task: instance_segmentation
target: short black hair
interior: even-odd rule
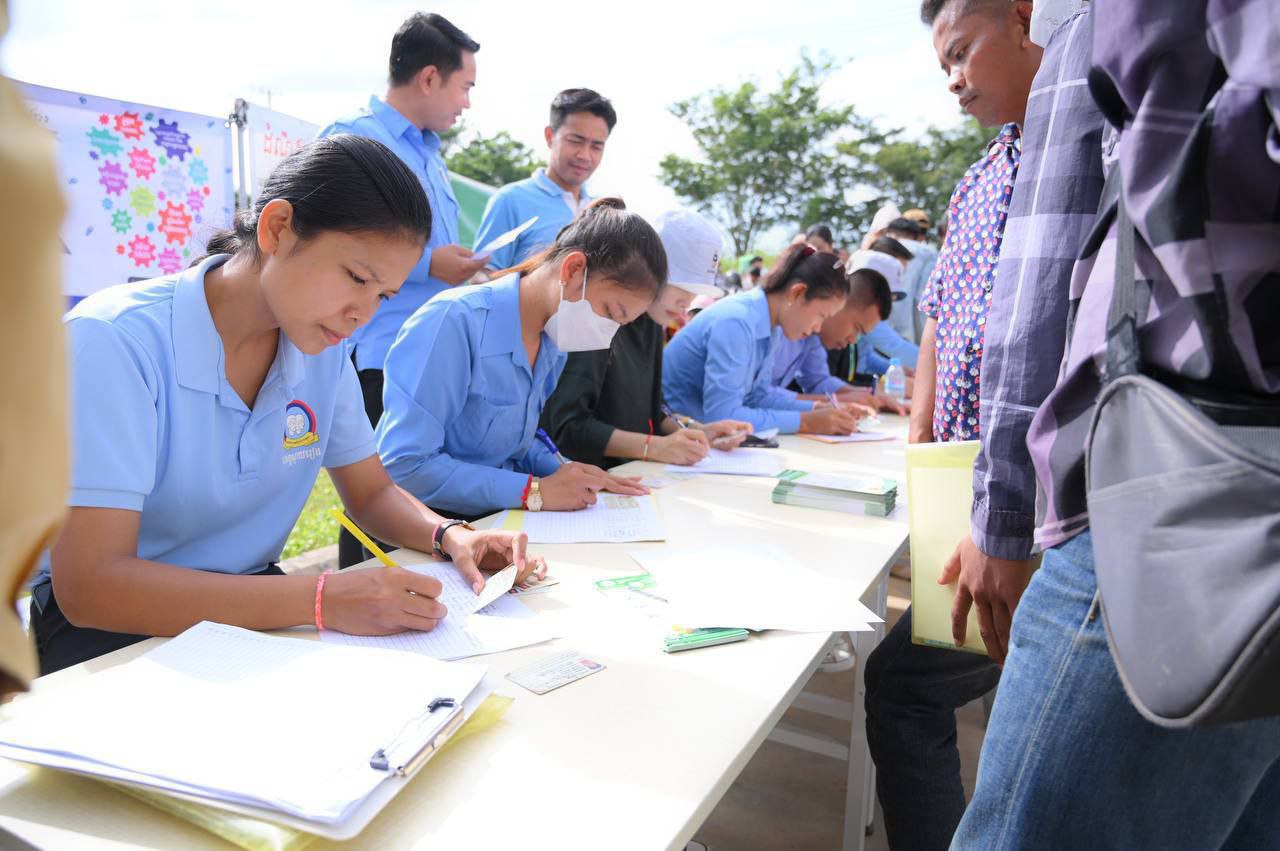
[[[816,237],[822,239],[829,245],[834,245],[834,238],[830,227],[824,224],[816,224],[811,226],[806,230],[805,235],[806,240]]]
[[[615,127],[617,120],[616,112],[610,100],[591,89],[583,88],[574,88],[560,91],[551,102],[549,122],[553,130],[558,130],[569,115],[581,112],[588,112],[604,120],[610,133]]]
[[[1010,6],[1015,0],[922,0],[920,10],[921,19],[924,24],[931,27],[944,9],[954,3],[962,5],[961,14],[965,14],[985,8],[989,10],[999,6]]]
[[[926,232],[924,228],[917,222],[904,217],[900,217],[890,222],[885,229],[885,233],[890,236],[896,238],[895,234],[900,234],[910,239],[918,240],[924,237]]]
[[[418,12],[412,15],[403,22],[393,37],[389,62],[389,76],[392,85],[405,85],[426,66],[435,66],[445,79],[462,67],[462,51],[474,53],[480,49],[480,45],[448,20],[439,14]]]
[[[886,254],[903,261],[910,261],[914,256],[910,250],[905,247],[902,243],[892,237],[882,236],[873,241],[870,246],[870,250]]]
[[[878,271],[866,267],[855,271],[849,276],[850,288],[849,300],[857,307],[862,308],[874,303],[882,320],[888,319],[892,308],[893,296],[886,278]]]
[[[754,263],[758,261],[763,263],[764,257],[757,255],[750,258],[748,262],[749,265]]]

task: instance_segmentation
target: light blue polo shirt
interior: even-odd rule
[[[536,215],[539,220],[509,245],[496,251],[486,265],[499,270],[512,267],[553,243],[560,230],[574,219],[578,212],[591,201],[584,187],[576,204],[571,193],[565,191],[548,177],[544,168],[538,168],[530,178],[505,185],[490,197],[477,233],[474,247],[477,251],[486,244]]]
[[[421,259],[412,269],[399,292],[382,305],[369,322],[352,336],[358,369],[382,369],[389,349],[405,320],[437,293],[451,288],[447,282],[430,276],[429,271],[433,249],[459,242],[458,219],[459,209],[444,160],[440,153],[440,138],[436,133],[418,128],[400,113],[374,95],[367,107],[350,117],[336,121],[321,131],[319,138],[345,132],[374,139],[386,145],[412,170],[422,184],[431,207],[432,228]]]
[[[852,388],[849,384],[831,374],[826,350],[817,334],[798,340],[791,340],[782,335],[779,329],[774,329],[778,338],[774,355],[773,381],[776,386],[794,397],[796,393],[787,389],[793,381],[797,382],[805,394],[817,394],[838,393]]]
[[[519,508],[529,474],[546,477],[559,469],[559,461],[534,438],[540,415],[568,359],[543,332],[536,361],[531,367],[522,341],[518,275],[510,274],[487,284],[449,290],[432,299],[406,322],[388,356],[384,377],[384,412],[377,429],[378,449],[386,468],[398,484],[432,507],[465,514],[481,514],[504,508]]]
[[[70,345],[72,459],[71,506],[122,509],[141,512],[137,556],[181,567],[231,574],[255,573],[278,559],[322,466],[341,467],[370,457],[376,450],[355,372],[344,344],[307,357],[281,334],[277,353],[251,411],[225,378],[224,351],[206,300],[204,274],[229,258],[219,254],[175,276],[108,288],[83,300],[64,318]]]
[[[675,335],[665,350],[663,362],[663,392],[672,408],[707,423],[728,418],[751,422],[757,431],[777,427],[783,433],[798,432],[801,412],[813,410],[813,403],[800,400],[773,384],[773,358],[776,339],[771,326],[765,290],[759,288],[727,296],[704,310]]]

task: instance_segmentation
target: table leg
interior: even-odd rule
[[[857,661],[854,680],[853,713],[848,753],[848,770],[843,847],[844,851],[863,851],[868,826],[873,822],[875,797],[875,770],[869,752],[866,736],[865,685],[864,677],[865,661],[884,635],[884,624],[880,623],[873,631],[850,633]],[[862,602],[881,618],[886,615],[889,577],[887,569],[867,591]]]

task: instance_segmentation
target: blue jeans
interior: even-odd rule
[[[909,608],[867,659],[865,674],[866,729],[869,749],[877,768],[876,785],[889,846],[897,851],[945,851],[966,808],[957,739],[956,710],[993,690],[1000,678],[1000,668],[983,655],[911,644],[912,612]]]
[[[1280,717],[1176,732],[1149,723],[1132,707],[1117,676],[1099,614],[1090,535],[1086,532],[1048,552],[1017,608],[1012,626],[1010,651],[984,743],[975,794],[954,838],[953,849],[1145,848],[1210,849],[1280,848]]]

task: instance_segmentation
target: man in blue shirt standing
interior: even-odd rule
[[[495,251],[487,261],[491,271],[511,268],[555,241],[556,236],[591,199],[583,186],[600,164],[607,141],[616,123],[616,113],[610,101],[591,89],[576,88],[562,91],[552,100],[549,123],[544,132],[549,151],[548,166],[537,170],[527,179],[506,185],[490,198],[476,236],[476,250],[536,215],[538,220],[514,242]]]
[[[414,13],[401,25],[392,40],[389,64],[389,85],[385,98],[371,97],[367,107],[322,129],[320,137],[346,132],[375,139],[389,147],[420,179],[432,210],[432,231],[421,258],[399,291],[378,309],[371,320],[353,336],[354,357],[370,421],[375,427],[382,412],[382,372],[386,355],[405,320],[434,295],[468,280],[485,265],[472,259],[472,251],[458,243],[458,207],[440,148],[440,133],[450,128],[470,105],[469,94],[475,83],[478,43],[439,14]]]
[[[423,186],[431,208],[432,229],[420,259],[403,284],[352,337],[354,358],[366,412],[375,428],[382,415],[383,368],[389,350],[404,322],[436,294],[471,279],[485,264],[472,259],[473,252],[458,243],[458,205],[441,151],[440,133],[450,128],[470,105],[470,92],[476,81],[475,55],[480,45],[441,15],[416,13],[405,20],[393,37],[389,60],[389,83],[385,99],[371,96],[367,107],[322,129],[320,137],[346,132],[372,138],[389,147],[415,174]],[[346,567],[367,557],[358,541],[344,529],[339,538],[339,564]]]

